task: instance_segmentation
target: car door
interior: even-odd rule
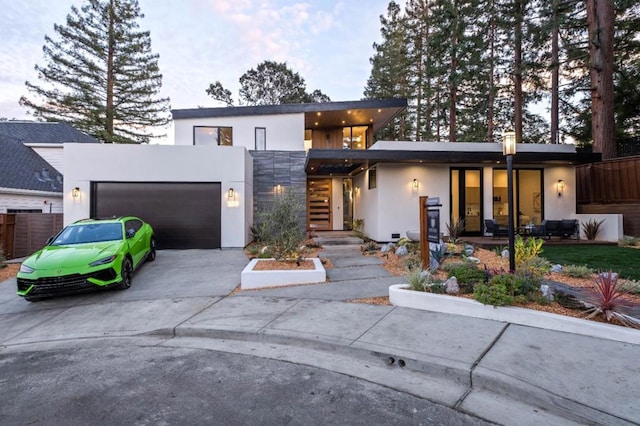
[[[133,260],[134,267],[138,267],[137,266],[144,256],[146,252],[146,247],[144,233],[141,229],[142,227],[142,221],[138,219],[130,219],[125,222],[125,229],[127,236],[127,240],[129,247],[129,251]]]

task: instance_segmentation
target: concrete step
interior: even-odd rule
[[[323,246],[332,246],[347,245],[364,244],[364,241],[360,238],[352,236],[341,236],[339,237],[314,237],[313,240],[316,244]]]

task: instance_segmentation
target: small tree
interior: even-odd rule
[[[284,195],[275,197],[269,207],[263,211],[258,213],[259,222],[266,242],[274,258],[278,260],[295,258],[299,263],[300,257],[300,248],[306,238],[305,232],[301,226],[299,219],[304,212],[304,206],[299,196],[290,190],[287,190]]]

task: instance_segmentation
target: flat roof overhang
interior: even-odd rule
[[[324,128],[330,128],[372,125],[373,134],[375,134],[395,117],[407,108],[407,99],[386,99],[384,100],[368,100],[348,102],[331,102],[325,103],[309,104],[309,108],[305,112],[305,129]]]
[[[506,160],[502,152],[450,151],[423,151],[370,149],[366,150],[345,150],[311,149],[308,153],[305,166],[306,175],[319,175],[352,176],[381,163],[412,164],[439,164],[462,165],[480,164],[485,165],[506,165]],[[520,152],[513,157],[513,165],[539,166],[544,165],[574,165],[585,164],[600,161],[601,155],[597,153],[575,152],[552,153],[542,152]]]

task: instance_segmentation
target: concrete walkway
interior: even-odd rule
[[[241,251],[161,251],[155,263],[145,265],[136,273],[131,290],[61,298],[30,304],[15,296],[15,280],[0,283],[0,354],[42,350],[74,344],[92,346],[125,344],[208,349],[275,359],[323,368],[400,390],[496,423],[513,425],[566,424],[640,424],[640,380],[639,345],[485,320],[396,307],[346,303],[347,299],[385,295],[384,287],[399,280],[385,274],[376,258],[360,256],[358,246],[326,248],[323,255],[330,258],[336,267],[329,273],[330,283],[227,295],[240,281],[240,270],[248,262]]]

